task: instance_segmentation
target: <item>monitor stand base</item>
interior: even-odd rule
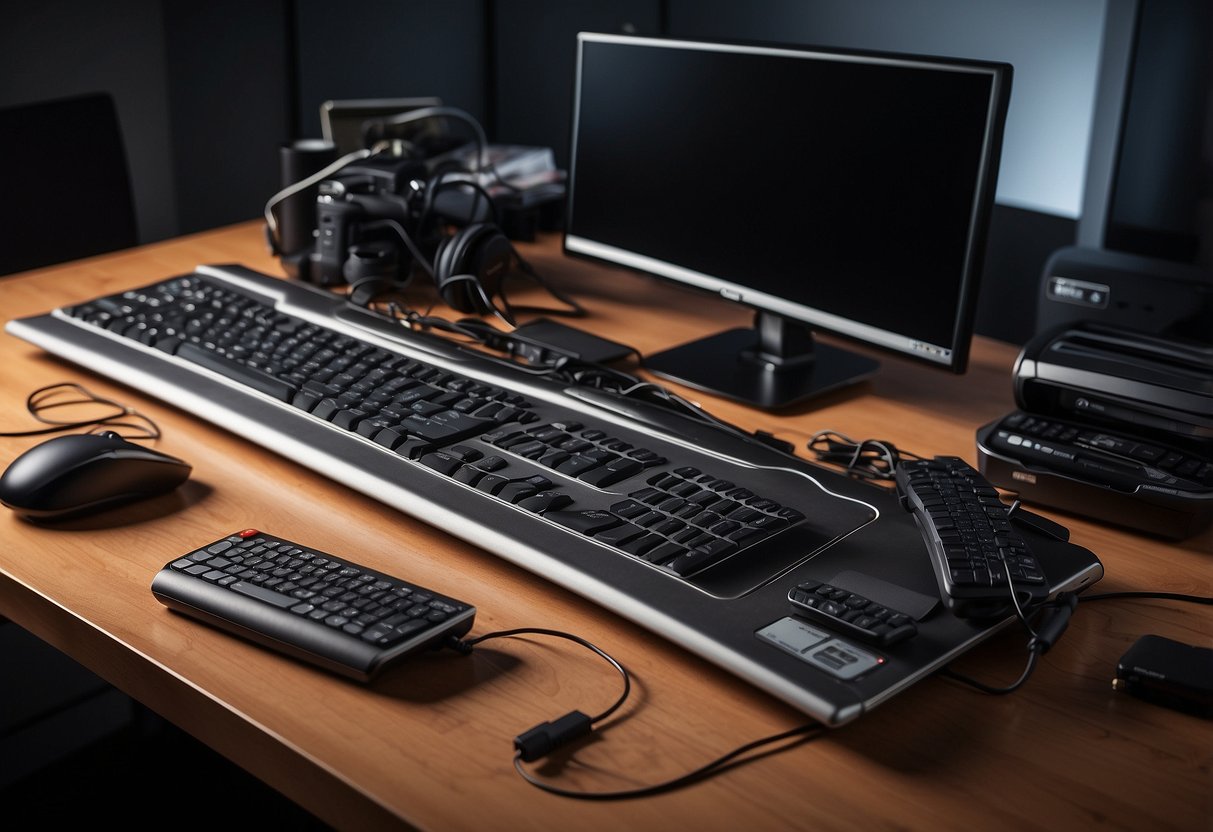
[[[850,351],[814,342],[810,336],[808,348],[793,354],[778,355],[761,349],[763,337],[761,328],[738,328],[685,344],[645,358],[642,365],[651,372],[694,388],[763,409],[774,410],[872,378],[879,367],[879,362]]]

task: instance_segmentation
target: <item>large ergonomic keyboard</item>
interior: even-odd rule
[[[574,591],[706,657],[830,725],[847,722],[981,640],[993,629],[940,614],[933,573],[918,532],[888,496],[772,448],[746,434],[645,402],[529,372],[351,305],[340,295],[233,266],[200,266],[196,272],[7,324],[8,331],[76,363],[163,399]],[[911,615],[917,622],[917,636],[882,650],[795,615],[788,590],[808,581],[821,581]],[[1098,560],[1077,547],[1041,542],[1058,550],[1047,572],[1058,588],[1076,588],[1100,577]]]

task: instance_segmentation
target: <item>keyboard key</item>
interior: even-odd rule
[[[219,355],[196,344],[187,342],[180,345],[176,353],[177,356],[198,364],[240,383],[285,402],[291,401],[297,391],[296,387],[260,370],[254,369]]]
[[[578,511],[559,511],[546,514],[546,518],[568,528],[586,535],[594,535],[599,532],[623,524],[622,520],[612,513],[600,510],[591,509]]]
[[[288,608],[297,604],[297,599],[287,595],[267,589],[261,586],[244,582],[236,582],[229,587],[234,591],[266,602],[281,608]]]

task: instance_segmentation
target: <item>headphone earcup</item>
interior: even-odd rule
[[[481,277],[474,268],[477,262],[474,257],[479,243],[492,235],[500,234],[494,226],[487,224],[476,224],[460,230],[454,236],[443,241],[435,256],[434,275],[436,286],[442,299],[453,308],[464,313],[486,314],[494,310],[485,304],[487,294],[481,285]]]
[[[496,226],[490,226],[490,231],[470,243],[463,259],[468,272],[475,275],[480,286],[488,297],[496,295],[501,289],[502,281],[508,273],[516,268],[518,258],[512,243]]]

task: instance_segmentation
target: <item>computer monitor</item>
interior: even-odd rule
[[[662,376],[765,408],[776,408],[870,377],[879,365],[868,357],[812,341],[812,329],[827,331],[962,373],[966,367],[979,275],[1010,89],[1011,68],[1005,64],[902,55],[660,39],[581,33],[578,42],[565,252],[647,272],[756,309],[754,328],[733,330],[645,358],[645,366]]]

